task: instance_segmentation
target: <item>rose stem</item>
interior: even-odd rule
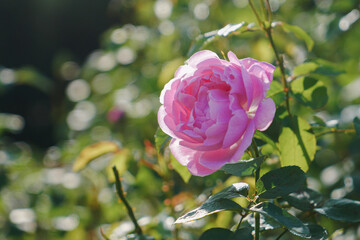
[[[115,166],[112,167],[114,173],[115,179],[116,190],[119,197],[124,204],[128,212],[128,214],[132,221],[135,226],[135,232],[139,235],[141,236],[142,234],[142,230],[139,225],[136,219],[132,209],[130,205],[126,199],[125,196],[119,176],[119,174]]]
[[[259,240],[260,238],[260,217],[259,213],[255,213],[255,240]],[[252,149],[254,153],[254,156],[252,157],[256,158],[260,157],[260,156],[257,145],[254,139],[253,138],[251,145]],[[261,164],[257,169],[255,173],[255,185],[258,180],[260,176],[260,170]],[[256,204],[258,201],[258,197],[255,201]],[[257,195],[256,191],[255,194]]]
[[[268,38],[275,55],[278,64],[281,72],[281,79],[286,99],[286,108],[290,118],[292,116],[290,111],[289,96],[289,92],[290,90],[286,80],[286,76],[284,64],[283,56],[279,54],[279,53],[275,44],[273,40],[272,33],[272,29],[271,10],[269,0],[265,0],[266,2],[266,6],[268,13],[268,19],[269,23],[264,26],[263,28]]]

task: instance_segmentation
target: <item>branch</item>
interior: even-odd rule
[[[116,190],[119,197],[121,199],[125,206],[128,212],[128,214],[135,226],[135,231],[138,235],[142,235],[142,230],[139,225],[136,219],[132,209],[130,205],[126,199],[123,191],[121,182],[119,176],[119,174],[115,166],[113,166],[113,170],[115,178]]]

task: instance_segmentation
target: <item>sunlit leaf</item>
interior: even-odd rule
[[[354,126],[357,136],[360,136],[360,119],[357,117],[355,117],[353,121]]]
[[[272,218],[267,216],[267,215],[260,214],[260,231],[265,231],[270,230],[277,229],[282,227],[282,225],[280,224]],[[248,214],[247,221],[251,227],[255,228],[255,217],[253,213],[249,215]]]
[[[106,169],[106,171],[108,178],[109,182],[113,182],[116,180],[115,179],[112,168],[114,166],[116,166],[120,176],[127,170],[127,166],[131,156],[131,153],[129,149],[124,148],[119,151],[115,153],[112,159],[108,165]]]
[[[171,139],[171,137],[169,136],[160,129],[162,128],[158,128],[156,132],[154,138],[155,136],[155,142],[156,148],[159,153],[163,153],[163,151],[167,144]]]
[[[259,197],[269,199],[287,195],[290,193],[298,191],[301,189],[303,189],[306,184],[306,176],[304,172],[300,168],[296,166],[287,166],[273,170],[272,170],[263,175],[256,183],[256,187]]]
[[[226,37],[230,34],[235,32],[245,25],[245,21],[237,24],[228,24],[222,28],[218,30],[216,30],[199,35],[195,40],[192,45],[187,55],[190,56],[194,53],[200,50],[218,37]]]
[[[326,127],[326,125],[325,121],[321,118],[315,115],[314,114],[313,119],[315,122],[315,123],[319,125],[319,126]]]
[[[358,201],[347,199],[331,199],[327,201],[326,201],[322,207],[320,208],[315,208],[314,210],[319,213],[329,218],[340,221],[351,222],[360,222],[360,201]]]
[[[235,176],[250,176],[254,174],[254,173],[260,166],[265,159],[265,155],[260,157],[247,160],[241,160],[235,163],[229,163],[225,165],[220,169],[228,174]]]
[[[204,217],[220,211],[230,210],[235,211],[241,211],[244,209],[240,205],[229,199],[239,197],[243,197],[247,196],[249,188],[249,184],[240,182],[241,183],[235,183],[228,187],[213,195],[209,197],[207,201],[199,207],[189,212],[177,219],[175,223],[181,223],[193,221]]]
[[[284,119],[284,125],[281,133],[279,139],[279,148],[281,153],[280,160],[282,166],[290,166],[294,165],[299,166],[305,173],[309,168],[309,166],[314,158],[316,150],[316,140],[315,136],[311,130],[311,126],[303,119],[299,117],[293,116],[291,119],[287,118]]]
[[[198,208],[195,209],[189,212],[177,219],[175,223],[181,223],[190,222],[207,216],[218,212],[228,210],[232,211],[236,211],[240,212],[244,209],[238,204],[231,200],[227,199],[219,199],[215,201],[206,202]]]
[[[276,81],[272,81],[270,87],[270,88],[267,92],[267,97],[273,99],[276,105],[277,106],[281,105],[285,100],[285,95],[283,86],[278,82]]]
[[[255,138],[263,141],[269,144],[274,148],[272,149],[277,149],[278,151],[278,147],[273,140],[264,133],[260,131],[256,131],[254,135]]]
[[[310,232],[308,227],[297,218],[294,216],[288,213],[286,210],[279,207],[269,202],[263,202],[259,204],[254,206],[249,210],[252,211],[257,212],[273,219],[283,226],[287,228],[289,231],[295,235],[305,238],[311,238]]]
[[[79,156],[76,159],[73,165],[73,171],[78,171],[84,168],[89,162],[102,155],[109,153],[113,153],[119,151],[119,148],[117,144],[113,142],[109,141],[102,141],[88,146],[81,151]]]
[[[310,73],[315,71],[319,66],[319,64],[312,62],[305,62],[305,63],[298,65],[294,68],[293,73],[294,76],[299,76],[306,75]]]
[[[301,77],[292,82],[291,86],[292,92],[297,100],[298,100],[303,104],[312,108],[317,109],[322,107],[327,103],[328,99],[327,90],[325,86],[321,81],[311,77]]]
[[[312,240],[324,240],[328,239],[328,234],[327,230],[322,227],[319,225],[312,223],[305,223],[305,225],[309,228]]]
[[[299,39],[303,40],[306,44],[308,51],[311,51],[314,45],[314,41],[312,39],[303,29],[298,26],[292,25],[282,22],[283,23],[279,24],[286,32],[291,32]]]
[[[287,196],[283,197],[290,205],[303,211],[309,211],[314,209],[314,208],[319,206],[323,199],[323,196],[319,193],[313,190],[309,189],[304,189],[304,190],[292,193]]]
[[[191,174],[187,168],[187,167],[180,164],[171,153],[170,158],[171,164],[173,168],[181,177],[185,183],[189,183],[188,182],[192,175]]]

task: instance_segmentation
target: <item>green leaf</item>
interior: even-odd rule
[[[218,228],[211,228],[206,231],[200,236],[199,240],[217,240],[221,239],[224,240],[253,240],[253,237],[251,233],[253,229],[247,228],[242,228],[238,229],[235,233],[229,230],[230,229]]]
[[[270,85],[270,89],[267,92],[267,98],[271,98],[275,102],[276,106],[278,106],[282,104],[285,100],[285,95],[283,87],[280,83],[276,81],[272,81]]]
[[[289,231],[295,235],[305,238],[311,238],[310,232],[308,227],[304,224],[297,218],[294,216],[290,214],[285,210],[269,202],[263,202],[250,208],[250,211],[257,212],[266,216],[273,219],[283,226],[287,228]]]
[[[192,175],[191,174],[187,168],[187,167],[180,164],[171,153],[170,156],[170,161],[173,168],[181,177],[185,183],[188,183]]]
[[[314,158],[316,150],[316,137],[312,132],[311,127],[306,121],[299,117],[293,116],[292,119],[286,118],[284,120],[284,126],[281,133],[279,137],[280,160],[282,166],[290,166],[294,165],[299,166],[305,173],[309,168],[309,166]]]
[[[306,62],[304,63],[299,65],[294,68],[293,72],[293,76],[298,77],[296,76],[308,75],[310,73],[315,71],[319,66],[320,65],[314,62]]]
[[[117,144],[113,142],[109,141],[102,141],[88,146],[84,148],[76,159],[73,165],[73,171],[77,172],[84,168],[85,168],[88,163],[104,154],[113,153],[120,151],[120,150]]]
[[[313,119],[318,126],[326,127],[326,125],[325,121],[321,118],[315,115],[314,114]]]
[[[242,207],[233,201],[229,200],[232,198],[239,197],[243,197],[247,196],[249,188],[249,184],[240,182],[241,183],[235,183],[219,192],[209,197],[207,201],[199,207],[189,212],[177,219],[175,223],[181,223],[193,221],[204,217],[217,212],[222,211],[228,210],[237,211],[242,211],[243,209]]]
[[[220,199],[229,199],[237,197],[246,197],[248,194],[249,189],[249,185],[248,184],[243,182],[238,182],[240,183],[234,183],[230,186],[225,188],[217,193],[209,197],[210,198],[206,201],[214,201]]]
[[[293,72],[293,76],[296,77],[300,76],[313,74],[318,75],[335,76],[344,73],[344,71],[340,67],[336,65],[331,62],[321,59],[315,59],[310,62],[306,62],[295,67]]]
[[[322,207],[320,208],[316,208],[313,210],[329,218],[340,221],[351,222],[360,222],[360,201],[356,201],[348,199],[331,199],[327,201],[326,201]]]
[[[222,211],[230,210],[231,211],[236,211],[240,212],[244,209],[238,204],[231,200],[227,199],[219,199],[215,201],[206,202],[198,208],[195,209],[187,213],[176,220],[175,223],[181,223],[190,222],[195,220],[200,219],[209,215]]]
[[[265,159],[265,155],[260,157],[247,160],[240,160],[239,162],[226,164],[220,169],[223,171],[234,176],[240,176],[238,177],[245,176],[250,176],[254,174],[254,173],[260,166]]]
[[[359,135],[360,137],[360,119],[357,117],[355,117],[353,121],[355,130],[358,137]]]
[[[200,236],[199,240],[217,240],[221,239],[225,240],[230,239],[230,238],[233,234],[233,232],[227,229],[221,228],[211,228],[206,231]]]
[[[252,229],[248,228],[241,228],[237,230],[234,234],[234,235],[229,238],[229,240],[253,240],[253,237],[251,233],[252,233]],[[219,239],[221,239],[220,237]]]
[[[314,45],[314,41],[312,39],[303,29],[298,26],[294,25],[292,25],[282,22],[283,23],[279,24],[286,32],[291,32],[299,39],[303,40],[305,43],[307,47],[308,51],[311,51]]]
[[[159,153],[163,153],[164,149],[165,148],[167,143],[171,140],[171,137],[169,136],[160,129],[162,128],[158,128],[156,132],[154,138],[155,136],[155,145],[158,152]]]
[[[319,225],[312,223],[305,223],[305,225],[309,228],[312,240],[324,240],[328,239],[328,234],[327,230],[322,227]]]
[[[306,176],[304,172],[297,166],[287,166],[270,171],[263,175],[256,183],[256,188],[257,192],[261,198],[271,199],[274,198],[287,195],[290,193],[298,191],[304,188],[306,184]]]
[[[260,231],[264,231],[276,229],[283,227],[279,223],[272,218],[271,218],[266,215],[264,215],[260,214]],[[253,213],[249,215],[248,214],[247,221],[251,227],[255,228],[255,217]]]
[[[273,140],[264,133],[257,130],[254,135],[255,138],[263,141],[269,144],[273,147],[273,149],[279,150],[278,147]]]
[[[187,55],[190,56],[196,52],[202,49],[208,44],[214,40],[218,37],[226,37],[230,34],[235,32],[245,25],[245,21],[237,24],[228,24],[222,28],[218,30],[216,30],[199,35],[195,40],[192,45]]]
[[[291,87],[292,92],[296,99],[303,104],[310,107],[314,109],[317,109],[322,107],[326,104],[328,100],[327,89],[323,83],[321,81],[311,77],[301,77],[292,82]]]
[[[284,197],[284,201],[285,200],[292,206],[303,211],[309,211],[319,206],[323,199],[323,196],[319,193],[313,190],[306,188],[308,189],[306,189],[302,191],[292,193],[287,196]]]

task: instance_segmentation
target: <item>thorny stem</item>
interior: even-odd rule
[[[260,238],[260,217],[259,213],[255,213],[255,240],[259,240]],[[255,156],[252,157],[256,158],[260,157],[260,156],[257,145],[254,139],[253,138],[251,145],[252,148]],[[260,174],[260,165],[259,167],[255,173],[255,185],[258,180],[259,180]],[[258,199],[256,199],[255,202],[256,204],[258,201]],[[256,191],[255,194],[257,195]]]
[[[273,40],[271,22],[270,22],[268,27],[263,30],[266,32],[266,33],[273,50],[278,64],[281,72],[281,80],[285,94],[286,100],[286,108],[289,115],[291,117],[290,107],[289,98],[289,92],[290,90],[286,80],[286,76],[283,58],[282,55],[279,54],[275,44]]]
[[[265,0],[265,4],[267,9],[268,15],[268,19],[269,23],[265,25],[261,19],[252,2],[252,0],[248,0],[250,6],[256,17],[259,24],[261,28],[266,34],[267,37],[274,52],[276,60],[281,72],[281,80],[285,94],[286,100],[286,108],[288,113],[290,117],[292,116],[290,111],[289,94],[290,89],[289,87],[286,80],[286,76],[283,57],[279,53],[273,39],[272,34],[272,24],[271,9],[270,5],[269,0]],[[262,7],[264,7],[262,3]]]
[[[257,12],[253,4],[252,0],[248,0],[249,4],[252,9],[252,10],[254,13],[256,17],[260,27],[263,28],[263,25],[258,13]]]
[[[270,24],[272,20],[272,14],[270,5],[269,0],[265,0],[265,3],[268,15],[268,20]]]
[[[141,236],[143,234],[142,231],[142,230],[137,221],[134,214],[132,209],[130,205],[126,199],[125,196],[120,179],[119,174],[115,166],[112,167],[114,173],[115,179],[116,190],[119,197],[124,204],[128,212],[128,214],[132,221],[135,226],[135,232],[139,235]]]

